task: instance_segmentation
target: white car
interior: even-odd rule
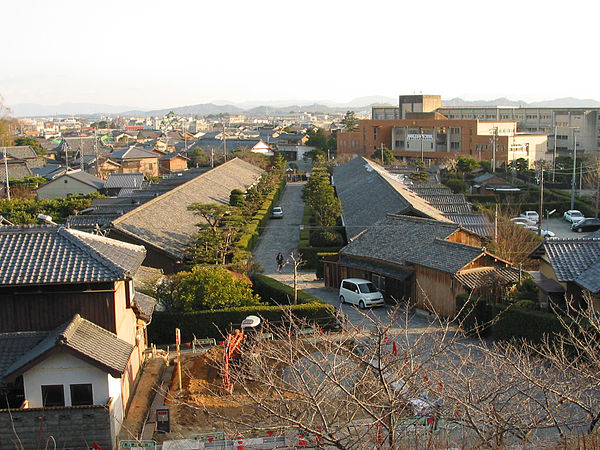
[[[539,216],[538,212],[534,211],[526,211],[523,213],[521,213],[519,217],[523,217],[533,221],[535,225],[536,224],[539,222]]]
[[[567,212],[566,210],[563,216],[566,221],[571,223],[573,224],[585,219],[585,216],[578,210],[568,210]]]
[[[549,230],[547,230],[541,229],[540,234],[541,238],[555,237],[555,233]],[[535,225],[532,226],[528,225],[524,225],[524,227],[533,232],[537,234],[538,232],[538,227]]]
[[[510,219],[514,224],[527,227],[531,226],[534,227],[536,226],[536,223],[532,220],[525,217],[515,217]]]
[[[371,281],[355,278],[351,278],[342,280],[339,291],[339,298],[341,303],[349,303],[357,306],[361,309],[372,306],[383,306],[385,303],[383,295],[375,286]]]
[[[274,207],[271,213],[271,218],[283,218],[283,211],[281,207]]]

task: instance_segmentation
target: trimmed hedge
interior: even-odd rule
[[[271,212],[275,204],[279,199],[286,185],[286,177],[283,177],[276,189],[267,194],[260,208],[248,223],[243,228],[242,233],[236,244],[237,247],[248,251],[253,249],[257,242],[258,238],[265,228],[270,217]]]
[[[533,344],[541,343],[545,335],[556,335],[565,331],[556,314],[533,310],[520,308],[514,305],[488,305],[483,299],[476,297],[469,298],[465,294],[457,296],[457,311],[460,311],[467,301],[467,305],[457,318],[463,321],[463,330],[468,333],[472,333],[475,329],[475,324],[489,323],[494,318],[494,322],[487,328],[481,332],[481,336],[491,336],[494,340],[505,341],[516,339],[523,339]]]
[[[293,287],[284,284],[270,277],[260,274],[256,274],[251,277],[254,292],[260,296],[262,300],[268,302],[272,305],[289,305],[293,300]],[[310,294],[298,290],[298,300],[299,304],[325,303],[322,300]]]
[[[336,253],[343,247],[311,247],[308,245],[301,245],[304,243],[301,241],[298,246],[298,251],[302,256],[302,258],[305,262],[302,269],[314,269],[320,264],[319,261],[320,259],[318,255],[320,253]]]
[[[291,311],[296,318],[318,324],[324,328],[332,327],[336,324],[335,313],[335,308],[331,305],[320,303],[307,304],[291,306],[264,306],[231,308],[215,311],[182,312],[170,311],[158,311],[154,313],[152,321],[148,327],[148,341],[157,344],[171,344],[175,341],[174,332],[175,328],[181,329],[182,342],[190,342],[194,335],[199,338],[208,338],[222,339],[222,333],[228,332],[231,328],[238,327],[248,315],[256,315],[271,323],[285,322],[287,311]]]

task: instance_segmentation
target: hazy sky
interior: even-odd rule
[[[269,1],[167,0],[74,1],[20,0],[5,3],[0,10],[0,37],[3,44],[0,59],[0,93],[8,105],[23,103],[57,104],[67,102],[79,102],[134,106],[149,109],[220,101],[265,103],[283,100],[325,100],[345,102],[361,96],[422,93],[439,94],[444,98],[491,99],[502,96],[528,101],[569,97],[600,99],[597,8],[592,1],[507,0],[498,2],[449,0],[414,1],[288,0]]]

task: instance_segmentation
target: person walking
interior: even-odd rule
[[[281,252],[279,252],[276,258],[277,264],[277,271],[280,272],[281,272],[282,268],[283,268],[284,258]]]

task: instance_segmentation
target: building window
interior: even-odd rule
[[[42,402],[44,407],[65,406],[64,393],[64,389],[63,385],[41,385],[42,397]]]
[[[460,149],[460,143],[458,142],[451,142],[450,148],[454,150],[456,150]]]
[[[373,130],[373,139],[376,140],[377,140],[377,127],[374,127]]]
[[[460,128],[456,127],[452,127],[450,128],[451,134],[460,134]]]
[[[70,384],[71,402],[71,406],[93,405],[93,399],[92,384]]]
[[[400,146],[401,141],[400,140],[396,140],[395,143],[395,147],[397,148],[401,147]]]

